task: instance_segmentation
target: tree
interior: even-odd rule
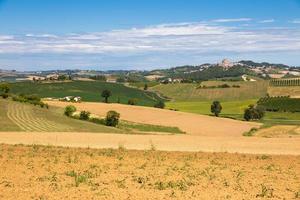
[[[10,88],[9,84],[5,83],[0,83],[0,91],[2,91],[4,93],[9,93],[10,89]]]
[[[222,110],[222,107],[219,101],[214,101],[211,106],[211,112],[217,117],[218,117]]]
[[[144,86],[144,90],[148,90],[148,85],[146,83]]]
[[[108,103],[108,99],[111,95],[111,91],[106,89],[104,91],[103,89],[101,96],[106,99],[105,100],[105,101],[103,102]]]
[[[76,113],[76,107],[72,105],[68,105],[70,106],[66,106],[65,109],[64,113],[65,115],[70,117],[71,116],[72,116],[75,111]]]
[[[107,113],[105,122],[106,124],[106,126],[113,126],[113,127],[117,126],[119,122],[120,114],[115,111],[110,111],[108,112]]]
[[[265,113],[265,111],[264,107],[260,106],[249,105],[247,109],[245,109],[244,114],[244,118],[246,121],[255,120],[259,120],[263,118]]]
[[[165,103],[161,100],[157,102],[154,106],[155,108],[159,108],[163,109],[165,107]]]
[[[90,112],[86,111],[81,111],[80,114],[79,119],[84,120],[88,120],[90,116]]]

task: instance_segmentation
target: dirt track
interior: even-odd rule
[[[116,134],[94,133],[74,133],[70,132],[66,133],[39,133],[17,132],[0,132],[0,143],[13,144],[36,144],[62,146],[73,147],[109,148],[117,148],[121,146],[130,149],[145,150],[154,147],[158,150],[173,151],[188,151],[195,152],[199,151],[208,152],[222,152],[260,154],[271,154],[294,155],[300,155],[300,138],[271,138],[249,137],[200,136],[186,135],[138,135]]]
[[[83,103],[74,103],[73,105],[77,107],[78,110],[86,110],[91,112],[100,116],[105,116],[108,110],[114,110],[120,113],[122,119],[134,122],[167,126],[177,127],[188,134],[192,135],[213,136],[241,136],[245,132],[249,131],[253,127],[258,127],[262,124],[250,122],[244,122],[230,119],[214,117],[196,114],[154,108],[138,106],[133,106],[118,104],[92,103],[85,102]],[[45,103],[47,103],[51,106],[55,106],[64,107],[73,103],[54,101],[49,101]]]

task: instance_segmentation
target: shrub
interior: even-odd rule
[[[88,120],[90,116],[90,112],[86,111],[81,111],[80,114],[79,119],[84,120]]]
[[[155,108],[159,108],[163,109],[165,107],[165,103],[164,102],[160,100],[160,101],[157,102],[154,106]]]
[[[113,127],[117,126],[119,122],[120,114],[115,111],[110,111],[108,112],[107,113],[106,118],[105,122],[106,120],[106,125],[109,126],[113,126]]]
[[[77,110],[75,106],[71,105],[67,106],[66,105],[64,113],[65,115],[70,117],[70,115],[71,117],[73,113],[77,111],[75,110]]]
[[[3,99],[7,99],[9,95],[6,93],[5,93],[1,95]]]
[[[138,101],[137,99],[133,98],[131,99],[129,99],[128,102],[129,105],[136,105]]]
[[[245,110],[244,114],[244,118],[246,121],[255,120],[259,120],[263,118],[265,113],[265,111],[263,107],[261,106],[248,105],[250,106],[246,109]]]
[[[211,112],[217,117],[218,117],[222,110],[222,107],[219,101],[214,101],[211,106]]]

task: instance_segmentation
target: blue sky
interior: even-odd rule
[[[25,0],[0,0],[0,68],[24,70],[67,68],[97,69],[101,70],[110,69],[149,69],[167,67],[188,64],[200,64],[206,62],[217,62],[225,57],[233,60],[248,59],[259,61],[277,62],[300,66],[300,0]]]

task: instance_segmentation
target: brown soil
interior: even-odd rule
[[[293,156],[246,155],[223,153],[189,153],[149,151],[129,151],[121,148],[117,150],[105,149],[100,150],[53,147],[49,146],[24,146],[0,145],[0,199],[10,200],[21,199],[42,199],[46,200],[65,199],[133,199],[137,200],[152,199],[231,199],[295,199],[300,197],[300,156]]]
[[[0,132],[0,143],[13,144],[35,144],[60,146],[71,147],[111,148],[117,148],[122,145],[128,149],[143,150],[150,149],[153,145],[157,150],[174,151],[191,151],[195,152],[199,151],[208,152],[220,152],[262,154],[300,155],[300,137],[296,138],[272,138],[250,137],[206,136],[182,135],[139,135],[117,134],[93,133],[85,133],[63,132],[54,133],[38,132],[34,133],[30,132]]]
[[[151,124],[176,127],[187,133],[192,135],[221,136],[241,136],[243,133],[248,131],[252,128],[262,126],[259,123],[245,122],[230,119],[213,117],[209,116],[202,115],[168,110],[164,109],[159,109],[147,107],[137,106],[133,106],[118,104],[92,103],[85,102],[83,103],[74,103],[73,105],[77,107],[78,110],[86,110],[91,112],[100,116],[105,116],[109,110],[115,110],[121,114],[121,119],[139,123]],[[73,103],[55,101],[48,101],[47,103],[51,106],[55,106],[64,107]]]

